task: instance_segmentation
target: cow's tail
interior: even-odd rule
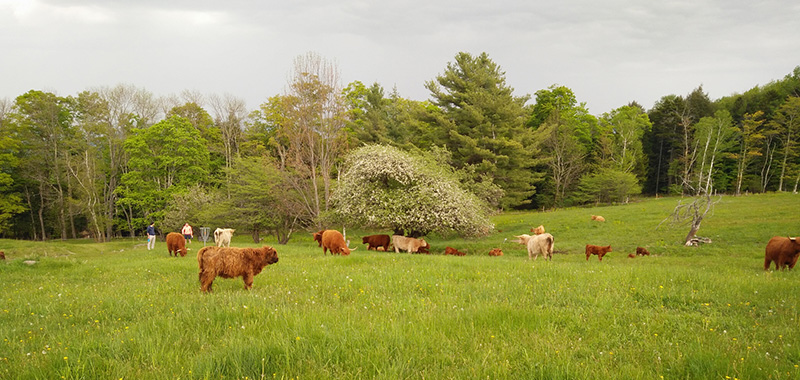
[[[554,238],[552,235],[547,237],[547,251],[549,256],[552,257],[553,250],[554,244]]]

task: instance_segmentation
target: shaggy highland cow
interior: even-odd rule
[[[181,258],[187,254],[186,241],[183,235],[179,233],[174,232],[170,232],[166,237],[166,243],[170,256],[175,256],[176,258],[180,252]]]
[[[276,263],[278,259],[277,253],[274,248],[267,246],[256,248],[218,247],[210,246],[199,249],[197,257],[199,268],[199,279],[203,293],[212,291],[212,283],[216,277],[230,278],[243,277],[244,289],[250,289],[253,283],[254,276],[258,274],[268,265]]]
[[[231,240],[234,233],[236,229],[228,228],[217,228],[214,232],[214,240],[218,247],[230,247]]]

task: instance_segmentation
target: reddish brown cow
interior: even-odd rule
[[[543,225],[541,225],[535,228],[531,228],[530,231],[532,233],[535,235],[539,235],[545,233],[545,229]]]
[[[4,260],[6,259],[5,255],[3,251],[0,251],[0,260]]]
[[[418,249],[416,253],[425,254],[431,255],[430,254],[430,244],[426,242],[424,246],[420,246]]]
[[[449,247],[446,247],[444,255],[450,255],[461,256],[465,256],[466,254],[457,250],[454,248],[447,246]]]
[[[340,255],[350,255],[351,251],[346,242],[343,236],[339,231],[335,230],[325,230],[322,235],[322,244],[324,256],[330,249],[332,256],[333,254]]]
[[[628,258],[634,258],[637,257],[633,254],[630,254],[629,253]]]
[[[764,267],[764,270],[769,270],[772,262],[775,262],[776,269],[783,269],[788,266],[791,270],[795,265],[800,255],[800,241],[793,237],[786,237],[776,236],[771,238],[766,247]]]
[[[501,249],[499,248],[494,248],[489,252],[489,256],[503,256],[503,253]]]
[[[637,247],[636,250],[636,254],[637,256],[641,256],[650,255],[649,251],[645,248],[643,247]]]
[[[313,239],[313,240],[318,242],[318,246],[321,247],[322,247],[322,236],[325,231],[326,230],[321,230],[318,232],[312,233]]]
[[[388,251],[390,244],[390,237],[387,235],[371,235],[362,237],[362,244],[368,244],[368,250],[377,250],[377,248],[382,247],[384,251]]]
[[[242,276],[245,290],[252,288],[254,276],[259,274],[266,266],[278,262],[277,250],[266,245],[260,248],[248,248],[208,246],[199,250],[197,257],[199,268],[199,279],[203,293],[212,291],[212,285],[215,277],[232,278]]]
[[[175,232],[170,232],[166,237],[166,243],[170,256],[174,255],[176,258],[180,252],[181,258],[187,254],[186,241],[183,235],[179,233]]]
[[[596,255],[599,257],[599,261],[602,261],[603,256],[612,251],[611,246],[599,246],[587,244],[585,248],[586,260],[588,260],[591,255]]]

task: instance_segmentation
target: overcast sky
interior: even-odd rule
[[[13,98],[35,88],[65,96],[93,88],[129,84],[163,96],[190,90],[204,94],[231,95],[244,99],[250,110],[283,91],[295,57],[311,52],[338,64],[344,84],[357,80],[369,85],[377,81],[389,93],[394,86],[402,97],[418,100],[430,99],[424,83],[442,73],[458,52],[485,53],[506,72],[507,84],[515,89],[515,95],[531,94],[557,83],[572,88],[579,102],[586,102],[591,114],[599,115],[635,100],[648,109],[665,94],[685,95],[701,84],[713,100],[785,77],[800,63],[800,2],[789,1],[727,0],[722,1],[576,0],[543,1],[427,0],[387,1],[347,0],[257,1],[161,0],[0,0],[0,98]]]

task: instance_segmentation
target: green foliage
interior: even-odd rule
[[[582,195],[580,198],[598,203],[610,203],[614,202],[627,203],[630,198],[641,193],[641,187],[636,176],[632,173],[621,171],[617,169],[602,169],[594,173],[585,175],[580,179],[579,188]]]
[[[388,146],[368,145],[351,152],[347,157],[339,183],[332,197],[335,207],[335,217],[350,226],[363,226],[371,228],[386,228],[424,235],[433,232],[466,236],[483,236],[491,230],[486,206],[479,201],[477,197],[460,187],[453,172],[446,167]]]
[[[20,141],[14,138],[8,129],[0,125],[0,235],[9,230],[10,226],[10,220],[13,216],[26,210],[21,195],[15,191],[13,173],[19,165],[19,161],[16,155],[20,145]]]
[[[456,168],[474,166],[474,172],[488,174],[505,192],[500,204],[502,208],[508,209],[529,203],[535,191],[534,183],[538,178],[533,169],[535,162],[533,158],[537,154],[530,132],[523,126],[525,111],[523,107],[529,96],[517,97],[513,95],[513,88],[506,85],[504,72],[484,53],[474,57],[463,52],[456,55],[454,63],[449,63],[445,72],[434,80],[426,83],[434,102],[442,111],[433,115],[439,138],[437,145],[443,145],[452,152]]]
[[[645,133],[651,130],[652,125],[647,115],[639,107],[631,106],[624,106],[604,115],[600,120],[600,136],[598,136],[608,153],[602,160],[600,166],[609,167],[624,172],[633,173],[640,177],[644,178],[645,165],[642,144],[642,139]]]
[[[179,116],[174,116],[146,128],[133,130],[131,135],[125,142],[125,149],[130,158],[128,162],[129,171],[122,176],[122,183],[119,189],[121,204],[131,206],[138,214],[136,218],[138,225],[133,228],[141,228],[153,221],[160,221],[164,218],[167,201],[175,194],[203,181],[209,175],[207,170],[209,155],[205,141],[189,120]]]

